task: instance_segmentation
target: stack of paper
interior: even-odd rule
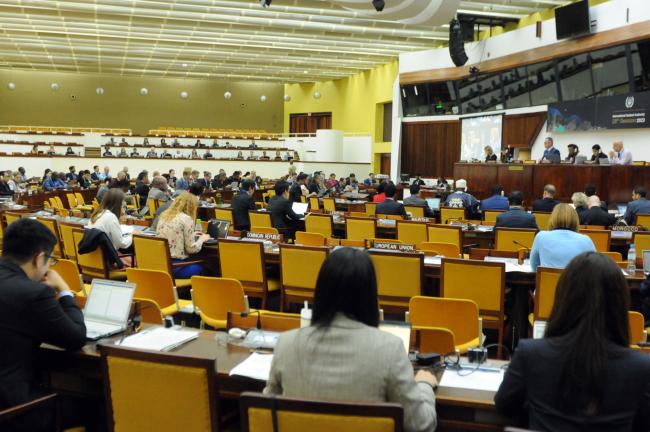
[[[230,376],[237,375],[252,378],[257,380],[266,381],[268,380],[270,373],[273,356],[272,354],[266,354],[252,353],[249,357],[230,371]]]
[[[477,370],[471,373],[470,367],[461,369],[460,374],[454,370],[445,370],[439,385],[443,387],[459,388],[473,390],[491,391],[496,392],[503,380],[504,375],[504,371],[487,371]]]
[[[157,351],[168,351],[197,338],[200,332],[191,330],[179,329],[171,329],[160,327],[155,328],[144,330],[134,335],[125,338],[119,345],[124,347]]]

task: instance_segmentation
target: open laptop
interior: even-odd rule
[[[299,215],[304,215],[308,208],[308,203],[297,202],[293,202],[292,205],[293,212]]]
[[[646,275],[650,274],[650,250],[644,250],[642,251],[643,261],[643,266],[644,274]]]
[[[441,199],[439,198],[426,198],[426,201],[429,208],[434,211],[437,210],[439,210],[440,206]]]
[[[88,296],[84,311],[84,319],[86,327],[87,339],[94,340],[113,335],[126,330],[127,326],[128,318],[135,289],[135,284],[126,282],[122,282],[99,279],[93,279],[91,287],[91,291]]]
[[[627,204],[617,204],[617,208],[619,216],[620,215],[625,215],[627,207]]]
[[[230,222],[226,220],[212,219],[208,222],[207,233],[211,236],[213,241],[217,241],[218,239],[222,239],[227,237],[230,225]]]

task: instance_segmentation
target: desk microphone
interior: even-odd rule
[[[515,240],[512,240],[514,244],[515,244],[523,248],[528,252],[532,251],[530,250],[532,249],[523,244]]]
[[[242,312],[240,313],[240,317],[245,318],[249,316],[250,316],[251,313],[257,313],[257,317],[256,328],[259,330],[261,330],[261,315],[259,310],[255,310],[251,312]]]

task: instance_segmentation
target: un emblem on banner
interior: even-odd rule
[[[634,96],[630,96],[626,98],[625,103],[626,108],[630,109],[631,108],[634,106],[635,100]]]

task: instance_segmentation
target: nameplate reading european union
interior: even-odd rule
[[[415,244],[402,244],[387,242],[378,241],[374,241],[373,246],[375,249],[384,250],[396,251],[401,252],[416,252]]]
[[[281,234],[259,233],[251,232],[247,232],[246,234],[246,238],[256,239],[261,240],[269,240],[273,242],[280,242],[282,238]]]

